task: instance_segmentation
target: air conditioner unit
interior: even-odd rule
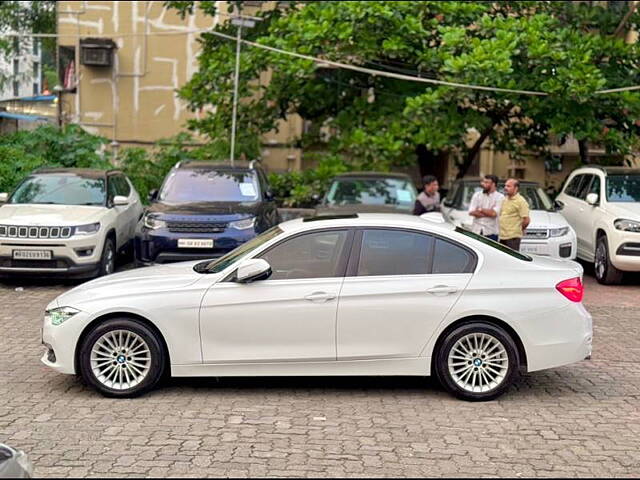
[[[110,67],[113,63],[113,51],[117,48],[116,43],[109,39],[86,38],[80,40],[80,63],[87,66]]]

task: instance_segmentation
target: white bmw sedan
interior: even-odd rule
[[[435,375],[450,393],[467,400],[491,400],[508,389],[520,371],[535,371],[577,362],[591,356],[592,320],[583,305],[582,267],[571,261],[523,255],[468,231],[401,214],[365,214],[336,217],[317,217],[293,220],[279,225],[217,260],[174,264],[128,271],[88,282],[60,296],[46,308],[42,340],[47,349],[41,361],[62,374],[78,374],[107,397],[130,397],[149,391],[164,374],[178,376]]]

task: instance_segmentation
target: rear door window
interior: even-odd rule
[[[431,269],[430,260],[433,238],[429,235],[409,231],[380,229],[368,229],[363,232],[360,255],[357,271],[358,276],[409,275],[429,274]]]

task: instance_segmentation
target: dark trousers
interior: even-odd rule
[[[521,238],[513,238],[511,239],[502,239],[501,238],[500,243],[516,251],[519,251],[521,240]]]
[[[496,234],[492,234],[490,235],[484,235],[485,237],[495,241],[498,241],[498,235]]]

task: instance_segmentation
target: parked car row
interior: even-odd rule
[[[144,265],[221,257],[281,221],[265,172],[256,162],[231,165],[206,162],[182,162],[169,172],[160,189],[150,195],[151,204],[145,211],[136,190],[123,172],[79,169],[41,169],[28,176],[11,195],[0,193],[0,201],[5,203],[0,210],[0,275],[61,275],[82,278],[111,274],[114,270],[117,253],[125,250],[134,251],[137,265]],[[529,204],[531,222],[522,241],[521,250],[526,253],[565,259],[579,259],[595,263],[596,278],[603,283],[619,283],[624,271],[640,271],[640,184],[640,170],[617,167],[589,167],[573,171],[554,203],[537,183],[522,181],[520,191]],[[336,176],[315,210],[315,215],[340,215],[354,213],[411,213],[416,199],[416,189],[409,175],[394,173],[352,172]],[[472,218],[467,214],[471,196],[480,189],[479,178],[467,178],[455,181],[440,205],[444,219],[456,226],[470,228]]]

